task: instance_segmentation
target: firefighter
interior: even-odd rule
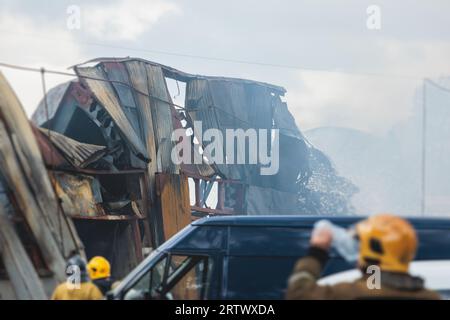
[[[85,260],[78,255],[73,255],[67,262],[66,271],[67,277],[67,281],[57,286],[52,295],[51,300],[99,300],[103,298],[103,294],[96,285],[91,282],[88,275]]]
[[[417,238],[415,230],[410,223],[403,219],[389,214],[378,214],[358,223],[354,229],[355,237],[359,243],[358,266],[362,273],[362,277],[353,282],[344,282],[333,285],[318,285],[317,281],[327,261],[333,235],[330,229],[324,228],[315,230],[311,235],[309,252],[306,256],[298,261],[288,282],[288,287],[286,295],[286,299],[434,299],[440,299],[439,294],[424,287],[424,282],[421,278],[412,276],[408,272],[409,264],[414,258],[417,247]],[[375,269],[368,266],[377,266],[379,271],[379,286],[374,286],[370,281],[373,273],[367,271]]]
[[[110,264],[107,259],[101,256],[94,256],[89,262],[87,266],[90,277],[95,285],[101,290],[104,295],[111,290],[114,282],[111,276],[111,271]]]

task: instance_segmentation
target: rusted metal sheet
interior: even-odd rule
[[[92,177],[84,175],[72,175],[58,172],[53,174],[55,190],[62,203],[63,208],[65,213],[74,216],[86,216],[90,217],[102,214],[102,210],[99,210],[98,206],[102,201],[100,190],[100,186],[97,181]]]
[[[29,122],[21,105],[5,78],[0,72],[0,169],[5,182],[15,198],[15,202],[33,233],[42,252],[45,261],[55,275],[57,280],[61,281],[65,280],[65,257],[71,251],[80,250],[80,242],[76,234],[72,232],[72,222],[64,216],[60,209],[38,146]]]
[[[161,209],[164,234],[164,238],[168,239],[191,222],[191,217],[189,191],[187,177],[184,175],[158,173],[156,176],[157,182],[157,192],[159,199]]]
[[[100,159],[107,151],[105,146],[101,146],[83,143],[77,141],[67,137],[54,131],[49,130],[45,129],[39,129],[40,133],[44,135],[48,141],[50,141],[65,158],[76,168],[84,168],[90,164]]]
[[[70,167],[70,163],[58,152],[55,147],[41,131],[40,129],[32,125],[32,129],[42,155],[44,163],[46,166],[54,168],[61,167]]]
[[[76,73],[81,77],[81,81],[87,85],[92,93],[107,111],[120,130],[122,135],[129,143],[133,152],[143,159],[149,160],[148,154],[142,141],[139,137],[137,133],[133,128],[121,107],[118,99],[110,82],[109,82],[107,77],[102,70],[95,68],[83,67],[75,68]],[[100,80],[93,80],[95,79],[102,79]]]

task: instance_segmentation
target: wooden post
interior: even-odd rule
[[[35,299],[38,300],[45,300],[47,297],[41,281],[21,242],[21,241],[16,232],[13,224],[7,216],[6,211],[0,202],[0,253],[10,281],[18,299],[25,300]]]
[[[217,181],[218,187],[218,193],[217,204],[216,209],[221,210],[225,209],[224,208],[225,191],[225,187],[223,182],[219,180]]]
[[[152,233],[150,229],[150,224],[152,223],[149,208],[149,203],[148,196],[149,198],[147,182],[148,182],[147,176],[147,172],[139,176],[140,187],[142,203],[145,220],[144,218],[143,222],[144,228],[144,232],[147,243],[143,244],[146,245],[150,247],[155,248],[155,241],[152,236]]]
[[[139,221],[138,219],[134,219],[129,221],[132,229],[133,234],[133,238],[135,249],[136,258],[139,264],[143,259],[141,235],[139,225]]]
[[[194,178],[195,190],[195,206],[197,207],[201,207],[201,197],[200,186],[200,182],[198,178]]]
[[[158,173],[157,176],[158,186],[159,190],[158,190],[160,206],[162,214],[162,222],[164,233],[164,237],[166,240],[191,223],[191,213],[188,182],[185,175],[170,174]]]

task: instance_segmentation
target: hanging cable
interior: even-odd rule
[[[185,109],[185,107],[155,96],[146,93],[139,90],[127,83],[122,81],[106,79],[92,77],[88,76],[78,75],[74,73],[65,72],[46,69],[45,70],[46,73],[51,74],[66,76],[74,77],[83,79],[87,79],[95,81],[100,81],[104,82],[113,83],[125,86],[138,93],[145,96],[177,107],[181,109]],[[18,70],[36,72],[41,72],[41,68],[37,68],[27,67],[11,64],[0,62],[0,67],[4,67]]]

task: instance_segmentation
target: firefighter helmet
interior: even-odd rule
[[[107,259],[101,256],[95,256],[89,261],[88,265],[87,265],[90,278],[93,280],[99,279],[106,278],[110,277],[110,264]]]
[[[74,254],[67,260],[66,267],[66,276],[69,277],[77,276],[81,277],[79,278],[81,282],[85,282],[89,280],[87,269],[86,262],[79,254]]]
[[[379,214],[370,217],[356,225],[356,230],[360,243],[359,266],[364,267],[373,264],[377,264],[382,271],[399,272],[408,272],[409,263],[413,260],[416,253],[417,245],[417,238],[416,233],[412,225],[404,219],[390,214]]]

